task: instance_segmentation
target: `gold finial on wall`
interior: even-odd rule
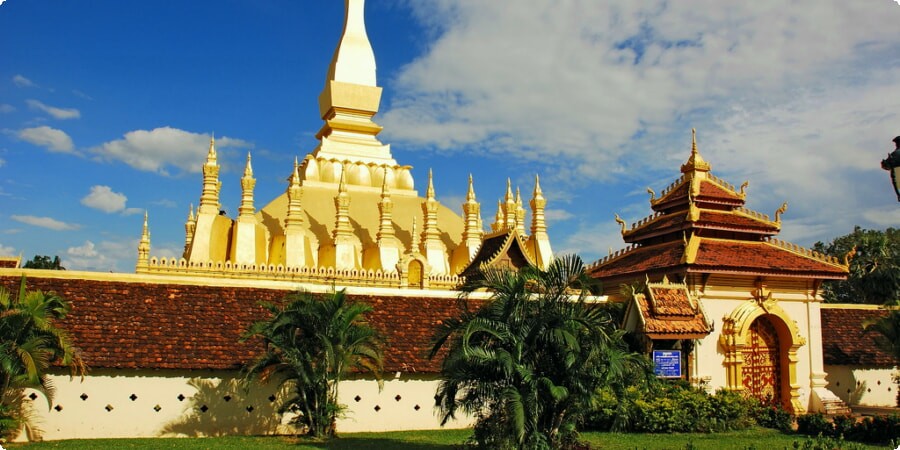
[[[626,231],[626,227],[627,225],[625,221],[616,213],[615,214],[615,220],[621,227],[621,234],[625,235]]]

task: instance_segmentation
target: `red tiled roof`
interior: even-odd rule
[[[693,307],[684,289],[660,287],[649,287],[648,291],[653,314],[657,316],[692,316],[695,312]]]
[[[690,187],[690,182],[686,179],[677,180],[680,184],[673,189],[666,193],[661,197],[651,202],[652,209],[659,211],[680,204],[687,204],[688,198],[688,194]]]
[[[840,308],[822,307],[821,311],[824,363],[828,365],[861,365],[884,366],[892,367],[900,364],[893,356],[878,347],[875,343],[874,334],[863,332],[864,323],[869,320],[876,320],[887,316],[888,312],[882,309],[858,309],[848,304],[848,308]]]
[[[736,212],[701,209],[698,221],[691,222],[688,217],[690,211],[686,210],[671,212],[658,217],[649,216],[644,223],[626,231],[623,237],[626,242],[631,243],[636,242],[656,236],[674,233],[694,228],[701,229],[713,229],[733,231],[773,236],[779,232],[779,227],[769,221]]]
[[[0,268],[18,268],[20,263],[21,257],[0,257]]]
[[[780,228],[768,221],[733,212],[706,210],[701,210],[699,219],[694,226],[700,228],[721,228],[745,232],[752,232],[770,235],[777,234]]]
[[[235,369],[249,361],[262,350],[260,341],[239,342],[240,335],[252,322],[263,319],[266,313],[258,304],[262,301],[279,301],[289,292],[285,290],[167,284],[112,282],[78,279],[41,278],[30,276],[27,281],[29,288],[56,292],[74,303],[72,311],[60,324],[68,332],[87,365],[92,368],[195,369]],[[367,320],[384,334],[387,340],[384,363],[385,371],[422,372],[431,373],[439,371],[440,361],[427,359],[431,339],[436,327],[441,321],[459,315],[459,306],[457,298],[423,298],[384,296],[360,296],[350,295],[350,299],[367,303],[375,309],[367,315]],[[0,284],[14,290],[20,281],[19,276],[0,276]]]
[[[709,180],[703,180],[700,185],[700,190],[699,195],[695,198],[698,200],[706,200],[736,205],[744,205],[744,200],[740,195]]]
[[[654,298],[648,299],[646,295],[635,295],[632,307],[636,307],[640,315],[643,326],[639,331],[654,339],[678,339],[689,338],[698,339],[704,337],[710,333],[710,328],[701,309],[692,305],[685,288],[660,288],[651,288],[650,296]],[[661,311],[660,302],[665,303]]]
[[[712,239],[702,239],[699,248],[696,258],[691,266],[693,270],[703,272],[709,270],[718,271],[791,274],[829,278],[844,278],[848,271],[843,267],[825,262],[809,256],[799,254],[767,242],[740,241]]]
[[[680,265],[684,251],[684,243],[680,240],[657,245],[636,248],[626,252],[620,256],[602,260],[596,265],[588,269],[588,275],[597,278],[606,278],[628,274],[637,274],[651,271],[655,269],[670,268]]]

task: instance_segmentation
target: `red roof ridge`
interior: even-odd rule
[[[847,270],[849,269],[849,262],[841,263],[836,257],[820,253],[816,251],[785,241],[772,237],[767,237],[762,242],[769,245],[791,252],[795,254],[840,268]]]
[[[666,198],[684,184],[689,181],[686,175],[682,174],[680,177],[671,183],[665,188],[660,192],[660,197],[657,198],[653,197],[650,200],[651,207],[663,203]]]
[[[587,265],[586,272],[602,265],[607,264],[626,256],[635,251],[642,250],[648,250],[659,247],[671,246],[674,243],[682,243],[678,241],[670,241],[647,246],[643,246],[632,244],[622,249],[612,252],[610,247],[610,254],[595,261]]]
[[[667,218],[672,215],[678,214],[683,211],[665,214],[661,212],[657,211],[652,214],[632,223],[630,229],[624,231],[623,236],[625,236],[633,234],[637,231],[650,225],[656,222],[662,218]],[[684,212],[688,212],[685,209]]]

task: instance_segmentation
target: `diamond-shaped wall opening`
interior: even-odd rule
[[[27,397],[29,398],[33,401],[37,399],[38,397],[39,396],[35,393],[33,392]]]
[[[57,404],[53,409],[59,412],[63,410],[63,407],[61,405]]]
[[[86,401],[89,397],[86,393],[82,393],[80,397],[83,401]]]
[[[378,405],[377,404],[374,408],[375,411],[377,412],[381,410],[381,407]]]
[[[200,409],[200,411],[204,413],[208,411],[209,409],[206,405],[202,405],[199,409]]]
[[[109,412],[110,412],[115,408],[111,405],[110,404],[106,405],[104,409],[105,409]]]
[[[396,399],[394,400],[398,402],[400,401],[402,397],[398,394],[399,395],[396,395],[394,399]]]
[[[162,408],[161,406],[157,404],[152,408],[157,412],[159,412]]]
[[[133,392],[129,397],[129,398],[131,401],[135,401],[138,398],[135,393],[134,395]]]

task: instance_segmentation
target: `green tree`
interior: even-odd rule
[[[843,259],[846,255],[851,254],[849,273],[847,280],[826,282],[823,291],[825,302],[841,303],[890,304],[900,299],[900,230],[889,228],[883,231],[862,229],[858,225],[850,234],[836,238],[828,243],[817,242],[813,248],[817,251]]]
[[[280,402],[280,413],[296,412],[295,423],[304,427],[308,436],[330,438],[336,435],[336,419],[344,407],[338,404],[338,389],[340,381],[351,371],[370,372],[380,377],[383,341],[379,333],[365,321],[365,315],[373,309],[368,304],[348,302],[344,290],[320,295],[302,292],[289,295],[284,306],[268,303],[262,305],[272,314],[268,319],[253,323],[243,335],[242,341],[259,338],[265,343],[265,351],[245,368],[245,380],[257,377],[262,381],[275,380],[287,394]]]
[[[33,259],[25,263],[24,268],[56,270],[67,270],[61,264],[59,256],[54,256],[53,259],[45,255],[35,255]]]
[[[587,409],[598,386],[621,385],[636,377],[650,377],[650,364],[645,357],[629,352],[607,308],[587,302],[590,280],[585,274],[583,263],[577,256],[567,256],[554,260],[546,271],[531,266],[517,271],[488,267],[462,288],[465,293],[486,289],[491,295],[488,301],[471,311],[467,299],[463,299],[464,311],[460,317],[444,321],[437,332],[430,357],[445,353],[436,400],[442,416],[442,424],[453,418],[459,410],[476,416],[475,441],[482,448],[563,448],[575,442],[575,425]]]
[[[894,309],[889,311],[888,315],[880,319],[864,323],[864,329],[866,333],[875,333],[873,337],[877,346],[894,357],[898,361],[900,361],[900,310]]]
[[[54,293],[44,293],[38,290],[26,290],[26,280],[23,276],[17,295],[13,296],[6,288],[0,286],[0,413],[12,421],[0,422],[13,427],[2,431],[7,434],[16,431],[23,423],[22,411],[16,407],[23,388],[30,388],[43,392],[50,406],[52,400],[53,390],[48,381],[46,373],[51,364],[57,363],[71,368],[73,374],[83,375],[86,369],[76,349],[72,344],[66,332],[54,325],[54,321],[64,318],[71,309],[71,303]]]

